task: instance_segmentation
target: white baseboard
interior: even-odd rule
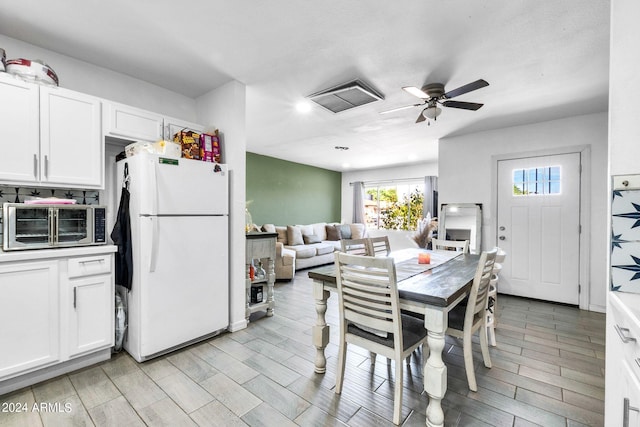
[[[241,320],[236,322],[229,325],[228,330],[228,331],[233,333],[234,332],[247,328],[248,324],[245,318]]]

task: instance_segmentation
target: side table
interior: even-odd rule
[[[245,257],[246,269],[246,319],[249,323],[249,318],[252,313],[266,309],[266,316],[273,316],[274,307],[275,305],[273,293],[273,288],[275,280],[275,267],[276,249],[277,233],[257,232],[251,232],[246,234],[246,253]],[[250,266],[254,259],[262,260],[267,259],[266,270],[266,278],[259,280],[257,279],[251,280],[250,275]],[[263,298],[262,302],[251,303],[251,291],[252,287],[259,286],[266,282],[266,299]]]

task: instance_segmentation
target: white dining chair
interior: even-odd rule
[[[488,293],[487,312],[487,330],[489,345],[493,346],[497,345],[495,334],[495,328],[497,324],[496,316],[498,308],[497,303],[497,295],[499,276],[502,269],[503,263],[506,257],[506,253],[498,247],[496,247],[497,252],[494,265]]]
[[[381,257],[388,257],[391,251],[388,236],[380,236],[378,237],[372,237],[367,239],[368,243],[368,255],[372,256]]]
[[[446,240],[434,238],[432,240],[432,250],[451,250],[460,251],[464,253],[469,253],[469,240],[460,241]]]
[[[395,266],[392,258],[353,255],[337,252],[335,260],[340,322],[340,335],[337,376],[335,394],[341,394],[343,385],[347,352],[347,344],[352,344],[394,360],[395,364],[395,380],[393,420],[394,424],[400,424],[401,418],[403,386],[403,360],[408,360],[413,350],[426,343],[427,333],[422,320],[400,313]]]
[[[341,252],[357,255],[369,255],[369,244],[367,238],[362,238],[358,239],[341,239]]]
[[[466,306],[459,304],[449,312],[447,334],[463,340],[463,349],[465,370],[470,390],[477,391],[477,386],[473,361],[472,346],[472,335],[479,330],[481,348],[484,364],[488,369],[492,366],[489,353],[487,331],[487,319],[486,312],[488,295],[497,249],[487,252],[483,252],[480,257]]]

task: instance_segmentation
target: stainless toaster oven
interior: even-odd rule
[[[94,205],[60,204],[39,204],[3,203],[3,247],[4,251],[95,245],[106,244],[106,207]]]

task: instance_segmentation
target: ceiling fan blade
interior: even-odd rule
[[[426,119],[422,113],[423,112],[421,112],[415,123],[419,123],[425,121]]]
[[[457,101],[445,101],[441,104],[445,107],[455,108],[469,110],[473,110],[473,111],[477,110],[483,106],[484,105],[480,103],[476,103]]]
[[[416,87],[412,86],[407,86],[409,87],[402,87],[402,89],[408,93],[420,98],[425,99],[429,99],[430,97],[429,95],[422,90]]]
[[[481,88],[489,85],[489,83],[482,79],[476,81],[465,85],[458,88],[445,93],[443,96],[446,100],[447,99],[453,98],[461,95]]]
[[[405,106],[399,107],[388,110],[383,111],[378,114],[385,114],[398,111],[423,105],[422,103],[420,104],[407,105]]]

